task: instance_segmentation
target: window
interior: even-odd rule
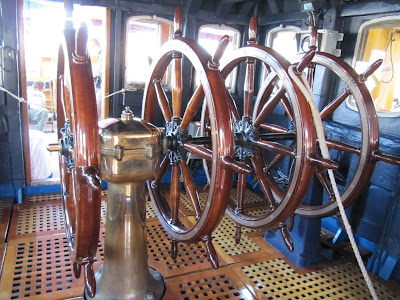
[[[143,16],[139,17],[132,17],[128,19],[126,26],[126,34],[125,85],[127,87],[134,87],[138,86],[143,87],[150,72],[150,62],[155,56],[162,45],[170,39],[172,30],[170,21],[155,17]]]
[[[289,61],[294,62],[296,58],[298,45],[297,44],[296,34],[300,32],[300,28],[292,26],[288,26],[284,27],[280,27],[272,29],[268,34],[267,41],[267,46],[275,50]]]
[[[399,83],[400,79],[400,17],[386,17],[366,22],[360,27],[357,38],[355,53],[353,60],[353,66],[358,73],[362,73],[374,62],[378,59],[383,59],[383,65],[369,77],[366,83],[374,102],[378,115],[383,116],[396,116],[400,115],[400,87]],[[348,99],[347,103],[350,108],[356,109],[353,99]]]
[[[240,41],[240,34],[238,30],[229,27],[216,25],[205,25],[200,27],[199,32],[198,39],[198,43],[212,56],[213,56],[218,46],[220,38],[225,35],[229,35],[229,43],[220,61],[220,65],[224,65],[231,52],[238,49]],[[236,75],[237,71],[236,67],[231,73],[225,80],[226,87],[231,91],[233,91],[235,87]],[[196,79],[197,85],[198,83]]]

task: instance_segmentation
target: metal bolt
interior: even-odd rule
[[[155,296],[153,292],[147,292],[145,296],[145,300],[155,300]]]

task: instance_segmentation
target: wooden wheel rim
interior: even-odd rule
[[[192,242],[199,241],[210,235],[218,224],[224,213],[233,178],[233,172],[224,166],[223,157],[234,155],[234,137],[231,129],[232,125],[231,117],[226,114],[228,108],[226,100],[225,87],[218,71],[210,66],[211,57],[193,41],[183,38],[175,38],[162,46],[159,56],[153,62],[152,71],[144,92],[142,118],[148,122],[154,122],[157,99],[155,93],[154,85],[152,83],[155,78],[161,78],[172,59],[173,52],[178,52],[184,55],[191,63],[196,70],[203,88],[207,104],[210,108],[212,151],[212,162],[211,182],[207,202],[201,215],[193,227],[187,228],[182,225],[173,225],[170,221],[171,217],[170,210],[166,200],[161,195],[159,188],[151,188],[151,181],[147,182],[149,193],[156,213],[162,225],[170,235],[172,239],[177,241]]]
[[[89,56],[85,58],[74,57],[75,50],[75,29],[64,29],[64,38],[59,49],[57,76],[57,117],[58,139],[62,140],[66,134],[61,132],[68,118],[74,142],[73,151],[71,155],[74,165],[68,173],[65,155],[60,154],[60,175],[67,236],[72,261],[80,264],[92,261],[96,254],[100,225],[101,193],[101,187],[96,189],[89,187],[85,179],[85,169],[94,168],[98,173],[100,169],[100,142],[98,132],[96,102],[93,80]]]
[[[341,199],[344,206],[347,207],[354,201],[371,178],[376,162],[372,155],[372,152],[379,149],[379,134],[378,121],[374,105],[370,94],[365,84],[359,81],[359,75],[346,63],[334,56],[326,53],[317,52],[312,61],[315,64],[323,66],[334,72],[339,78],[345,82],[355,100],[360,117],[361,127],[361,146],[360,144],[361,153],[357,167],[353,177],[347,187],[341,194]],[[332,215],[338,212],[337,201],[321,205],[313,206],[300,205],[295,212],[298,215],[306,217],[324,217]]]
[[[224,78],[239,64],[248,58],[252,58],[268,64],[282,81],[291,100],[296,130],[296,152],[293,165],[294,167],[288,190],[282,195],[277,191],[276,186],[272,186],[272,192],[276,201],[278,202],[278,207],[269,214],[260,216],[253,216],[242,212],[240,213],[236,211],[236,205],[233,201],[229,201],[226,213],[230,218],[240,225],[248,227],[273,226],[284,221],[291,216],[297,206],[302,200],[312,179],[312,167],[308,161],[308,155],[315,152],[315,134],[310,110],[306,100],[295,83],[290,78],[288,72],[289,62],[282,57],[273,50],[266,47],[253,45],[236,50],[229,59],[227,64],[222,68],[221,75]],[[253,111],[253,121],[258,112]],[[235,105],[231,105],[231,109],[236,109]]]

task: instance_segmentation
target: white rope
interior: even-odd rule
[[[316,106],[311,88],[303,74],[298,78],[294,71],[295,66],[291,66],[289,69],[289,74],[298,86],[306,98],[311,109],[312,115],[316,129],[316,132],[322,156],[326,159],[329,159],[329,153],[325,138],[324,128],[320,117],[320,113]],[[344,206],[343,206],[334,176],[333,170],[328,169],[328,173],[341,216],[341,218],[348,236],[359,266],[370,292],[374,300],[378,300],[378,298],[370,278],[363,262],[361,256],[354,238],[352,229],[345,212]]]
[[[122,89],[113,93],[107,95],[102,98],[105,99],[117,94],[126,92],[127,91],[137,91],[137,89],[136,88],[128,89],[122,88]]]
[[[21,103],[27,103],[29,102],[22,97],[19,97],[12,93],[6,89],[2,87],[0,87],[0,90],[5,92],[9,94],[11,96],[17,100]],[[55,106],[50,106],[46,105],[43,107],[48,108],[55,108]]]
[[[0,86],[0,90],[5,92],[12,96],[13,98],[17,99],[20,103],[23,102],[27,102],[24,98],[17,96],[6,89]]]

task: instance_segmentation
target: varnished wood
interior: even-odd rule
[[[295,154],[292,148],[291,148],[275,142],[271,142],[267,141],[256,140],[255,142],[254,140],[254,144],[259,147],[273,152],[279,154],[294,158],[295,156]]]
[[[187,164],[183,159],[180,163],[180,167],[184,184],[185,185],[186,193],[190,200],[193,206],[194,210],[195,210],[196,218],[199,219],[201,215],[201,210],[199,200],[199,196],[194,181]]]
[[[165,156],[162,161],[160,165],[160,167],[158,171],[154,180],[153,182],[152,180],[152,185],[156,186],[158,185],[165,174],[170,165],[170,160],[168,156]]]
[[[246,175],[251,173],[251,168],[245,163],[237,161],[233,158],[230,156],[226,156],[222,158],[222,161],[225,167],[230,169],[235,172],[238,173],[246,174]]]
[[[179,201],[180,192],[179,183],[180,183],[179,178],[179,166],[178,166],[173,165],[172,168],[171,191],[170,189],[171,209],[171,223],[175,224],[178,223],[178,219]]]
[[[327,139],[327,144],[329,148],[350,153],[358,154],[359,161],[352,177],[347,179],[346,186],[341,192],[341,199],[345,208],[353,202],[369,181],[375,166],[375,161],[373,158],[373,152],[379,148],[379,142],[378,137],[379,133],[378,126],[378,121],[374,106],[370,94],[362,80],[362,76],[358,75],[347,63],[332,55],[325,53],[317,52],[312,61],[312,65],[318,65],[326,68],[332,71],[346,84],[346,88],[343,93],[333,100],[324,108],[322,108],[321,115],[323,119],[333,114],[339,106],[348,96],[352,95],[356,103],[357,109],[364,117],[360,117],[361,125],[361,140],[358,147],[334,140]],[[315,217],[330,216],[338,211],[336,200],[329,203],[315,206],[301,205],[296,209],[296,213],[302,216]],[[316,175],[321,179],[322,184],[326,186],[329,184],[321,177],[321,173]],[[373,66],[365,75],[375,68]],[[312,68],[310,74],[313,75],[313,70]],[[361,157],[360,153],[364,153]]]
[[[195,155],[203,159],[210,161],[212,160],[212,151],[209,149],[202,146],[197,145],[189,143],[185,143],[183,146],[186,150]]]
[[[326,159],[318,156],[314,154],[311,155],[307,156],[307,157],[311,164],[327,169],[330,169],[335,170],[339,168],[339,164],[329,159]]]
[[[375,150],[372,154],[375,160],[382,161],[391,164],[396,165],[400,165],[400,158],[396,156],[392,155],[384,154],[379,151]]]
[[[204,93],[202,85],[200,85],[196,90],[189,101],[186,109],[183,116],[181,124],[181,128],[186,131],[189,125],[189,124],[193,119],[193,118],[198,111],[202,103],[204,97]]]
[[[307,155],[315,152],[316,144],[311,112],[306,100],[295,83],[291,81],[289,74],[290,63],[272,49],[255,44],[255,19],[251,20],[248,46],[240,49],[231,54],[227,62],[221,69],[221,77],[226,78],[239,65],[246,67],[244,98],[235,101],[243,101],[243,116],[239,117],[238,111],[231,113],[237,121],[241,121],[244,126],[249,126],[256,137],[245,137],[245,133],[240,132],[241,139],[237,139],[237,147],[243,147],[242,155],[250,158],[253,170],[264,194],[266,212],[258,216],[253,216],[245,212],[241,212],[234,200],[229,202],[226,214],[239,225],[246,227],[276,226],[284,221],[287,217],[291,216],[305,194],[312,175],[310,162],[306,160]],[[264,158],[268,152],[282,155],[277,157],[273,164],[277,163],[283,159],[292,159],[291,165],[296,166],[297,170],[289,175],[289,184],[285,191],[278,185],[273,177],[263,171],[268,165]],[[257,95],[256,100],[253,105],[252,85],[254,74],[253,64],[258,61],[267,69],[267,76],[262,82]],[[284,127],[280,125],[267,123],[269,117],[278,105],[286,111],[288,121],[294,126]],[[271,133],[285,134],[291,132],[296,134],[281,136],[284,142],[276,142],[281,139],[269,141],[267,135],[265,140],[260,136],[265,133],[264,129]],[[249,142],[253,145],[250,149],[246,149]],[[230,105],[232,110],[236,110],[234,105]]]
[[[93,261],[96,254],[100,224],[101,198],[100,169],[100,141],[98,133],[96,102],[90,59],[87,53],[86,46],[88,33],[86,26],[82,26],[75,32],[70,23],[65,23],[69,26],[64,31],[64,35],[59,52],[57,76],[57,115],[58,139],[67,139],[68,132],[60,131],[68,121],[70,130],[74,142],[73,146],[60,154],[60,174],[64,193],[63,198],[65,210],[66,228],[72,263],[84,264],[86,285],[89,295],[94,295],[95,288],[94,283]],[[66,159],[64,155],[69,155],[74,164],[69,173]]]
[[[359,75],[359,79],[360,83],[362,83],[366,82],[369,76],[370,76],[382,65],[383,61],[382,59],[378,59],[369,66],[363,73]]]
[[[321,120],[323,120],[327,118],[327,116],[331,115],[343,102],[343,101],[347,99],[347,98],[351,93],[349,89],[345,89],[345,91],[335,99],[328,104],[328,105],[324,107],[320,114],[321,118]]]
[[[289,232],[285,223],[281,223],[278,227],[280,231],[281,235],[285,245],[290,252],[293,252],[294,250],[294,246],[293,241],[291,237]]]
[[[309,66],[316,53],[316,51],[315,50],[311,50],[305,54],[295,68],[294,71],[297,75],[300,75],[304,70],[307,66]]]
[[[265,120],[268,115],[272,113],[272,112],[275,108],[277,104],[282,98],[285,92],[285,90],[282,86],[275,95],[263,106],[260,113],[258,114],[257,119],[254,120],[254,127],[258,128],[263,121]]]
[[[238,244],[240,243],[241,239],[241,225],[237,224],[235,224],[235,243]]]
[[[267,179],[267,176],[263,171],[261,167],[262,163],[258,156],[253,156],[251,159],[253,168],[259,184],[264,194],[264,198],[270,208],[274,209],[276,205],[275,200],[272,193],[271,187]]]
[[[232,131],[232,120],[226,99],[226,89],[218,71],[212,67],[213,62],[210,56],[199,46],[193,41],[179,36],[179,34],[175,34],[174,39],[164,44],[162,50],[152,63],[152,69],[149,80],[145,87],[142,117],[146,122],[154,122],[157,111],[160,111],[154,86],[151,82],[156,78],[161,78],[171,63],[173,67],[172,74],[174,78],[180,78],[182,72],[178,61],[184,56],[187,63],[192,64],[200,78],[200,82],[204,93],[204,101],[207,105],[210,118],[209,128],[210,144],[204,145],[191,144],[189,139],[182,135],[175,137],[179,141],[168,143],[167,148],[174,160],[173,164],[178,164],[187,157],[182,157],[176,152],[185,150],[192,154],[209,161],[210,170],[215,169],[211,177],[212,183],[210,187],[206,205],[201,205],[201,216],[194,224],[189,226],[183,223],[171,224],[173,209],[171,205],[174,201],[168,199],[158,186],[149,184],[149,193],[156,212],[163,226],[173,239],[179,242],[189,242],[202,241],[206,235],[210,235],[224,213],[227,202],[227,197],[232,183],[233,173],[231,169],[225,167],[223,158],[227,156],[234,157],[234,135]],[[189,107],[182,108],[180,98],[183,92],[178,90],[189,89],[173,79],[172,88],[172,120],[179,131],[186,129],[198,106],[200,110],[202,97],[196,93],[189,102]],[[179,32],[179,26],[175,26],[175,33]],[[183,127],[180,119],[183,114]]]
[[[243,209],[244,200],[245,196],[246,184],[246,175],[248,175],[244,173],[240,173],[238,174],[237,189],[237,208],[238,212],[241,212]]]
[[[293,112],[290,104],[289,101],[285,95],[283,95],[280,101],[286,113],[291,120],[294,120]]]
[[[246,72],[244,86],[244,109],[243,116],[246,117],[250,117],[252,101],[254,92],[254,74],[255,60],[248,58],[246,61]]]
[[[260,128],[274,132],[279,133],[286,133],[287,131],[287,129],[281,126],[275,124],[271,124],[263,123],[261,125],[260,123]]]
[[[172,83],[172,113],[174,118],[180,118],[181,111],[182,95],[182,55],[180,54],[174,54],[173,57]]]
[[[210,236],[206,236],[204,239],[205,244],[208,255],[210,259],[211,264],[214,269],[218,269],[219,265],[218,256],[212,242],[212,238]]]
[[[169,122],[172,118],[168,100],[164,90],[161,84],[161,82],[162,82],[160,78],[157,78],[153,80],[154,84],[158,102],[165,120],[165,121]]]

